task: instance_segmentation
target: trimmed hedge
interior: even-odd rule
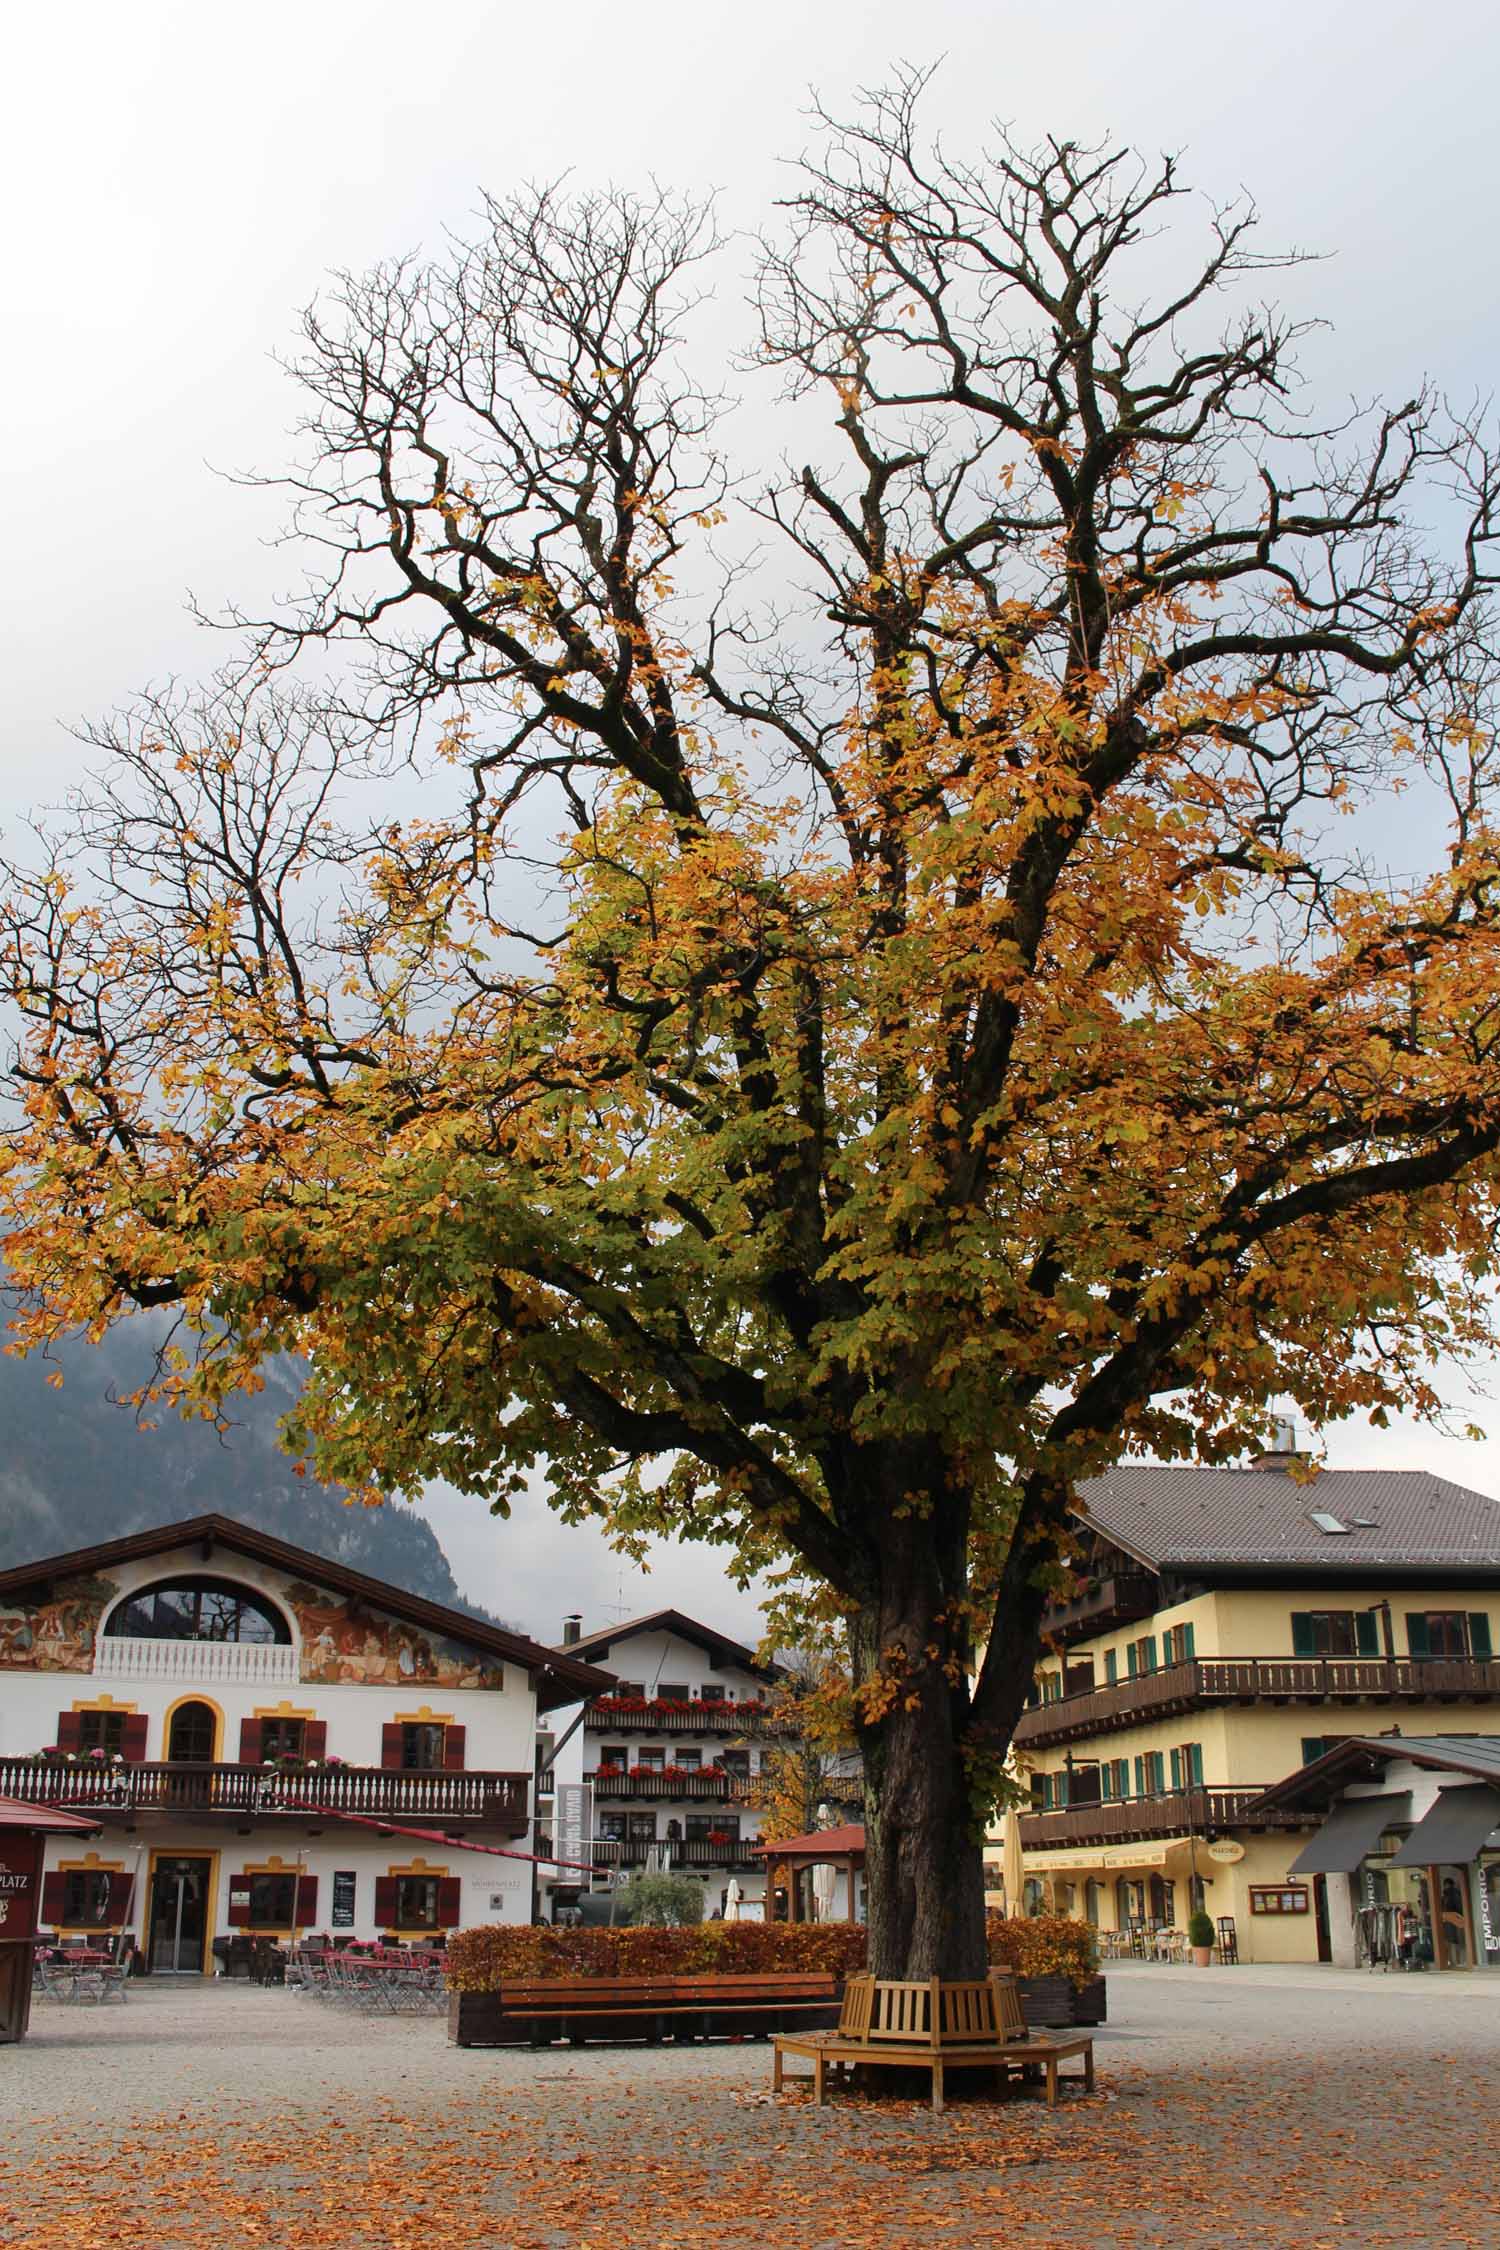
[[[1064,1977],[1079,1991],[1097,1975],[1099,1962],[1096,1934],[1089,1924],[1071,1917],[1055,1916],[1008,1918],[991,1908],[986,1915],[989,1961],[1010,1969],[1020,1978]]]
[[[447,1982],[452,1991],[477,1993],[495,1991],[505,1980],[623,1976],[832,1972],[839,1977],[866,1966],[866,1930],[848,1923],[802,1924],[710,1921],[688,1928],[647,1927],[610,1929],[510,1926],[477,1928],[453,1933],[447,1947]],[[1065,1977],[1080,1991],[1098,1972],[1096,1936],[1088,1924],[1066,1917],[1008,1919],[991,1910],[987,1917],[989,1960],[1025,1978]]]
[[[866,1934],[863,1927],[842,1923],[812,1925],[706,1922],[695,1926],[601,1929],[507,1926],[478,1928],[453,1933],[446,1948],[448,1988],[469,1993],[495,1991],[504,1981],[519,1979],[788,1972],[845,1974],[865,1966]]]

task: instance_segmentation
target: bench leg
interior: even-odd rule
[[[781,2093],[783,2086],[783,2056],[780,2047],[776,2046],[773,2050],[773,2093]]]
[[[820,2052],[814,2056],[814,2079],[815,2101],[818,2106],[826,2106],[827,2096],[827,2057]]]
[[[1092,2093],[1094,2086],[1094,2058],[1091,2044],[1084,2052],[1084,2085],[1086,2093]]]
[[[1046,2100],[1048,2108],[1056,2108],[1058,2099],[1058,2063],[1056,2057],[1048,2057],[1046,2064]]]
[[[932,2078],[932,2110],[934,2114],[941,2114],[944,2109],[944,2068],[942,2062],[934,2059],[931,2072]]]

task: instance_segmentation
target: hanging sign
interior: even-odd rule
[[[1206,1846],[1206,1855],[1210,1861],[1223,1865],[1234,1865],[1246,1857],[1246,1848],[1243,1843],[1235,1839],[1218,1839]]]

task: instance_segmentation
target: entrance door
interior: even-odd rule
[[[1438,1940],[1437,1967],[1444,1969],[1468,1969],[1474,1965],[1474,1946],[1469,1912],[1467,1869],[1457,1865],[1435,1866],[1430,1872],[1434,1911],[1433,1918]]]
[[[165,1777],[165,1801],[176,1809],[206,1809],[213,1800],[214,1776],[212,1770],[217,1718],[212,1707],[202,1701],[187,1701],[178,1705],[171,1717],[166,1748],[168,1762],[175,1770]]]
[[[1313,1899],[1315,1922],[1317,1959],[1321,1964],[1333,1961],[1326,1876],[1318,1873],[1313,1880]]]
[[[163,1857],[157,1860],[153,1871],[149,1936],[149,1970],[157,1974],[201,1974],[204,1966],[207,1910],[211,1862],[207,1857],[187,1856]]]

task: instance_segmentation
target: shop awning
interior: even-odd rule
[[[1396,1853],[1391,1864],[1398,1867],[1433,1866],[1447,1863],[1466,1864],[1475,1859],[1488,1836],[1500,1826],[1500,1791],[1485,1785],[1447,1787],[1440,1790],[1427,1812]]]
[[[1347,1799],[1335,1807],[1322,1827],[1290,1865],[1288,1876],[1354,1872],[1384,1830],[1410,1819],[1410,1792],[1394,1792],[1380,1795]]]

